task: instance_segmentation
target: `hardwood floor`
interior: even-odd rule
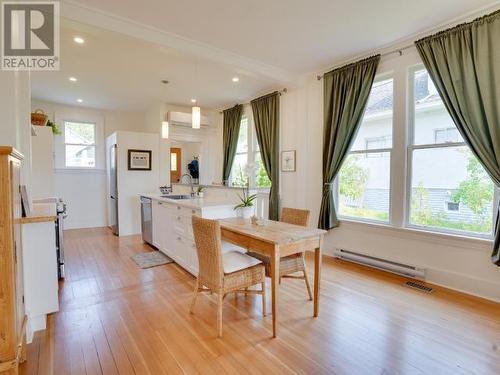
[[[402,286],[404,278],[327,258],[323,265],[320,316],[312,319],[312,302],[307,301],[307,293],[302,280],[284,280],[280,287],[280,330],[278,339],[271,339],[272,320],[270,315],[262,319],[260,296],[229,296],[224,306],[224,338],[216,339],[216,296],[199,296],[194,315],[188,313],[194,278],[175,264],[140,270],[130,258],[132,254],[149,250],[137,236],[116,238],[107,228],[67,231],[65,233],[67,277],[60,289],[61,311],[50,317],[47,330],[36,334],[33,343],[28,346],[28,361],[21,366],[20,374],[227,374],[279,374],[286,373],[309,374],[500,374],[500,305],[438,287],[433,294],[426,294]],[[312,256],[307,260],[312,274]]]

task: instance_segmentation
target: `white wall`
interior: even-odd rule
[[[65,200],[68,206],[68,217],[65,221],[65,228],[69,229],[93,227],[102,227],[108,225],[107,209],[107,183],[105,153],[105,137],[117,130],[142,130],[145,125],[145,114],[141,112],[113,111],[99,110],[76,106],[66,106],[55,103],[32,100],[32,109],[43,109],[60,128],[64,119],[95,122],[98,128],[97,151],[97,165],[96,169],[81,170],[64,168],[64,136],[55,136],[54,142],[56,153],[54,176],[54,195]]]
[[[391,182],[391,204],[395,207],[393,219],[394,226],[383,226],[342,221],[339,227],[329,232],[324,241],[325,253],[332,254],[335,248],[354,250],[374,256],[399,262],[413,264],[427,269],[426,279],[431,282],[500,301],[500,275],[499,268],[490,262],[491,241],[467,239],[436,234],[429,234],[407,229],[397,228],[403,224],[404,201],[406,173],[406,105],[408,66],[420,63],[416,50],[408,50],[401,56],[391,56],[383,58],[377,74],[390,73],[395,77],[394,144],[401,146],[394,148],[391,161],[394,178]],[[322,183],[323,81],[318,81],[315,75],[304,79],[303,85],[297,89],[293,89],[281,97],[281,150],[297,149],[297,173],[281,173],[281,200],[283,206],[306,207],[312,211],[311,225],[317,225],[321,199]]]
[[[170,135],[169,139],[160,139],[160,185],[170,185],[170,144],[172,141],[189,142],[201,142],[200,159],[200,165],[204,165],[200,170],[200,183],[209,184],[222,181],[222,115],[218,111],[201,108],[202,116],[209,116],[210,126],[207,128],[203,127],[198,130],[193,130],[188,127],[174,126],[170,126]],[[161,123],[166,117],[167,112],[174,111],[190,113],[192,107],[174,105],[166,103],[153,103],[146,112],[146,126],[143,131],[149,132],[160,133]]]
[[[117,153],[118,205],[119,235],[123,236],[137,234],[141,233],[141,223],[139,194],[153,191],[157,191],[159,185],[159,144],[160,138],[159,134],[150,133],[128,132],[120,131],[116,133]],[[152,156],[151,171],[134,171],[128,170],[128,149],[143,149],[152,151]]]
[[[32,186],[32,195],[33,199],[40,198],[54,197],[55,188],[54,163],[54,136],[51,128],[46,126],[45,127],[37,126],[34,129],[36,135],[31,137],[32,142],[32,154],[34,157],[32,160],[32,173],[31,178],[34,183]]]
[[[21,173],[21,184],[27,185],[27,189],[29,194],[31,193],[31,122],[30,116],[31,100],[30,72],[0,71],[0,145],[12,146],[22,153],[24,156]]]
[[[170,145],[171,148],[181,148],[181,176],[185,174],[189,174],[189,171],[187,165],[193,160],[195,156],[199,158],[201,153],[201,146],[202,146],[201,142],[180,142],[171,140]],[[200,173],[202,168],[202,162],[200,159]],[[203,168],[207,168],[209,167],[203,164]]]

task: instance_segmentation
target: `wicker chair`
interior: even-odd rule
[[[300,253],[298,254],[294,254],[280,259],[279,275],[281,283],[281,278],[290,278],[301,279],[305,281],[306,286],[309,297],[309,301],[313,299],[305,262],[305,253]],[[295,209],[291,208],[283,208],[282,210],[281,221],[291,224],[303,226],[307,226],[309,221],[310,211],[308,210]],[[270,258],[259,253],[249,252],[247,254],[260,260],[264,263],[266,271],[266,276],[271,276]],[[298,272],[302,272],[303,275],[292,275]]]
[[[221,247],[221,233],[219,221],[204,219],[193,215],[192,219],[193,229],[199,263],[199,273],[195,285],[190,311],[192,314],[195,305],[198,292],[212,292],[217,295],[218,303],[217,325],[218,336],[222,338],[222,310],[223,300],[229,292],[240,292],[248,294],[257,294],[262,295],[263,316],[266,315],[265,269],[261,261],[240,252],[234,251],[222,254]],[[246,290],[244,289],[257,284],[261,284],[261,290]]]

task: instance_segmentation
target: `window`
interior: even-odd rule
[[[431,79],[426,70],[420,69],[411,73],[413,92],[413,129],[410,133],[411,140],[408,152],[411,173],[408,208],[409,213],[408,224],[434,231],[463,233],[473,235],[491,236],[492,229],[494,187],[490,178],[464,142],[441,100]]]
[[[96,168],[96,125],[93,123],[89,123],[65,121],[64,124],[65,158],[65,166],[72,168]]]
[[[459,211],[460,205],[459,203],[453,202],[446,202],[446,209],[449,211]]]
[[[177,172],[177,153],[175,152],[171,152],[170,159],[171,164],[170,169],[171,172]]]
[[[230,178],[232,186],[246,186],[248,182],[251,187],[266,188],[271,186],[271,182],[268,177],[263,164],[257,139],[256,138],[255,130],[253,126],[249,126],[249,121],[247,117],[242,117],[236,153],[231,172],[231,176]]]
[[[393,78],[376,81],[373,86],[368,101],[366,110],[359,130],[350,152],[340,170],[337,182],[337,192],[338,212],[341,217],[347,217],[388,222],[390,214],[390,181],[393,117]]]
[[[441,143],[454,143],[461,142],[462,140],[460,135],[458,131],[459,130],[454,127],[453,128],[439,129],[435,129],[434,132],[434,143],[438,144]]]
[[[248,179],[248,138],[248,120],[245,116],[241,120],[239,133],[236,154],[233,163],[231,171],[231,175],[230,179],[233,186],[246,186]]]

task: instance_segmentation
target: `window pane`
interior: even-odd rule
[[[381,81],[375,82],[371,90],[366,109],[361,125],[351,150],[360,150],[382,148],[392,148],[392,129],[393,107],[393,78]]]
[[[247,158],[248,158],[246,153],[242,154],[237,154],[234,160],[231,172],[231,178],[233,186],[246,186],[248,181],[247,166]]]
[[[172,151],[170,161],[171,159],[171,164],[170,171],[172,172],[176,172],[177,170],[177,153]]]
[[[65,144],[95,144],[95,124],[87,123],[65,122]]]
[[[271,182],[264,167],[260,152],[255,153],[256,176],[256,187],[264,188],[269,187],[271,187]]]
[[[414,98],[415,102],[414,141],[415,145],[453,142],[464,142],[445,107],[427,71],[425,70],[419,70],[414,73]]]
[[[339,187],[339,215],[344,216],[384,221],[389,221],[390,174],[390,152],[384,152],[376,154],[381,157],[370,157],[370,154],[352,154],[347,157],[341,168],[338,181]]]
[[[412,224],[428,227],[449,230],[454,230],[484,234],[492,234],[492,219],[493,183],[477,160],[465,145],[458,147],[441,147],[429,149],[413,150],[410,220]]]
[[[66,167],[86,167],[88,168],[95,167],[95,146],[75,145],[66,145]]]
[[[238,140],[237,149],[237,153],[244,153],[248,151],[248,122],[247,118],[242,118],[240,125],[239,135]]]

